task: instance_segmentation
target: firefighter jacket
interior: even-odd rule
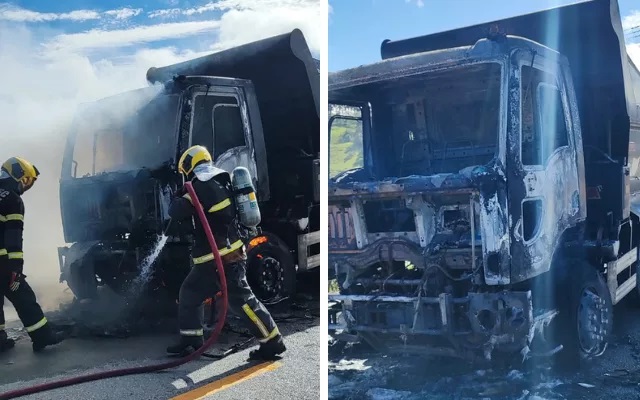
[[[202,206],[221,256],[226,256],[242,248],[244,244],[241,239],[239,229],[237,225],[237,215],[228,174],[223,173],[203,182],[196,177],[191,181],[198,200]],[[174,220],[182,220],[195,217],[194,247],[192,251],[193,263],[197,264],[212,261],[214,257],[203,227],[195,211],[191,198],[185,189],[180,197],[176,198],[171,204],[168,215]]]
[[[23,240],[24,204],[17,192],[11,189],[11,182],[2,182],[10,180],[3,178],[0,182],[0,273],[11,272],[22,273],[23,265]]]

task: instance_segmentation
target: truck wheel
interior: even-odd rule
[[[248,259],[247,266],[247,279],[257,298],[262,302],[266,304],[274,303],[291,296],[295,293],[296,279],[296,272],[292,257],[287,246],[278,238],[273,235],[265,234],[264,236],[267,240],[249,249],[247,255]]]
[[[608,288],[601,274],[592,266],[583,260],[575,259],[568,259],[561,267],[566,268],[568,274],[559,286],[556,294],[557,304],[560,313],[557,317],[559,331],[556,331],[564,348],[560,353],[560,360],[563,365],[571,368],[579,366],[581,363],[602,355],[606,350],[611,334],[613,322],[613,305]]]

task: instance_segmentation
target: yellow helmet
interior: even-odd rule
[[[30,162],[20,157],[12,157],[3,163],[1,169],[14,179],[18,183],[20,192],[25,192],[31,188],[40,174],[38,169]]]
[[[204,146],[196,145],[186,150],[182,155],[179,161],[178,166],[179,171],[186,176],[190,175],[196,166],[204,162],[211,162],[212,158],[208,150]]]

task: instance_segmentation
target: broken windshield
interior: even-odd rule
[[[352,87],[340,94],[349,100],[372,104],[372,141],[373,171],[368,171],[369,175],[381,178],[393,176],[428,175],[443,173],[456,173],[465,168],[489,163],[497,153],[499,140],[502,66],[496,62],[484,62],[434,70],[418,75],[408,76]],[[361,151],[362,142],[355,133],[358,128],[354,126],[351,130],[357,139],[349,140],[349,148],[356,147]],[[362,164],[354,163],[348,167],[358,167]],[[332,151],[334,137],[332,128]]]
[[[179,96],[161,94],[154,97],[149,96],[150,92],[136,92],[122,98],[97,102],[76,118],[75,139],[73,150],[73,158],[72,177],[85,177],[113,171],[126,171],[148,167],[155,167],[175,157],[175,125]]]
[[[420,76],[403,78],[388,88],[388,106],[391,112],[391,128],[393,132],[393,157],[397,175],[403,176],[415,174],[428,175],[443,173],[453,173],[470,166],[487,164],[496,154],[499,134],[501,79],[501,65],[496,63],[485,63],[454,68],[433,72]]]

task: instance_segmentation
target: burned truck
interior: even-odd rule
[[[155,264],[145,263],[168,220],[168,208],[173,194],[183,183],[176,164],[182,152],[192,145],[203,145],[211,152],[216,166],[230,171],[237,166],[247,167],[253,178],[262,215],[259,234],[246,237],[248,259],[248,278],[257,296],[267,303],[284,299],[295,293],[296,272],[317,271],[319,263],[319,64],[312,56],[302,32],[295,31],[247,44],[183,63],[147,70],[148,87],[107,98],[84,106],[78,112],[67,140],[60,183],[60,202],[66,246],[59,248],[61,283],[66,281],[78,300],[96,297],[98,286],[105,285],[122,294],[137,280],[149,281],[148,290],[158,296],[177,297],[180,285],[189,272],[193,225],[180,226],[170,237]]]
[[[569,361],[589,360],[605,352],[612,327],[614,305],[637,289],[640,208],[637,142],[640,138],[640,73],[627,55],[617,0],[595,0],[431,35],[381,43],[382,61],[329,74],[330,120],[329,235],[329,268],[338,285],[330,296],[330,329],[337,339],[364,341],[382,351],[424,353],[484,360],[502,356],[548,356]]]

